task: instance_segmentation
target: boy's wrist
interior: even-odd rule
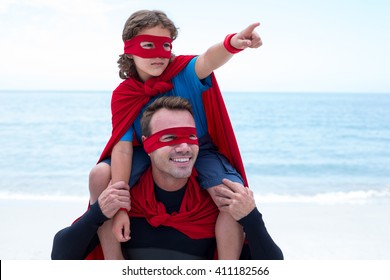
[[[242,51],[244,49],[238,49],[231,45],[231,42],[230,42],[233,36],[237,34],[238,33],[232,33],[234,34],[229,34],[226,36],[224,41],[223,44],[225,48],[229,53],[234,54],[235,54]]]
[[[121,208],[117,211],[125,211],[123,212],[128,213],[128,210],[125,208]]]

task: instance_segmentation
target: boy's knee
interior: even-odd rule
[[[111,166],[103,162],[94,166],[91,170],[89,176],[89,187],[91,198],[97,199],[97,197],[106,187],[107,189],[108,184],[111,179]]]

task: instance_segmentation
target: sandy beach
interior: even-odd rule
[[[327,204],[305,203],[264,203],[258,206],[263,214],[266,225],[273,238],[283,251],[286,260],[390,260],[390,205],[385,203],[377,204]],[[0,199],[0,218],[2,226],[0,241],[0,260],[49,260],[50,256],[53,236],[60,229],[68,225],[86,210],[86,203],[82,201],[71,201]]]
[[[50,259],[53,236],[57,231],[73,222],[74,219],[83,214],[87,206],[87,202],[77,201],[30,200],[20,199],[7,199],[9,200],[0,199],[0,218],[2,222],[2,228],[0,240],[0,259],[4,260],[46,260]]]

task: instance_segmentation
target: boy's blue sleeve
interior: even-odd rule
[[[128,131],[124,134],[120,140],[121,141],[127,141],[132,142],[133,140],[134,130],[133,126],[131,126]]]

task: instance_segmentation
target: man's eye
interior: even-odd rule
[[[177,138],[175,137],[177,136],[171,135],[166,135],[160,138],[161,143],[162,142],[167,142],[172,141]]]
[[[192,140],[197,140],[198,139],[197,135],[191,135],[188,137]]]
[[[140,44],[142,48],[147,49],[153,49],[155,47],[153,43],[151,42],[143,42]]]

